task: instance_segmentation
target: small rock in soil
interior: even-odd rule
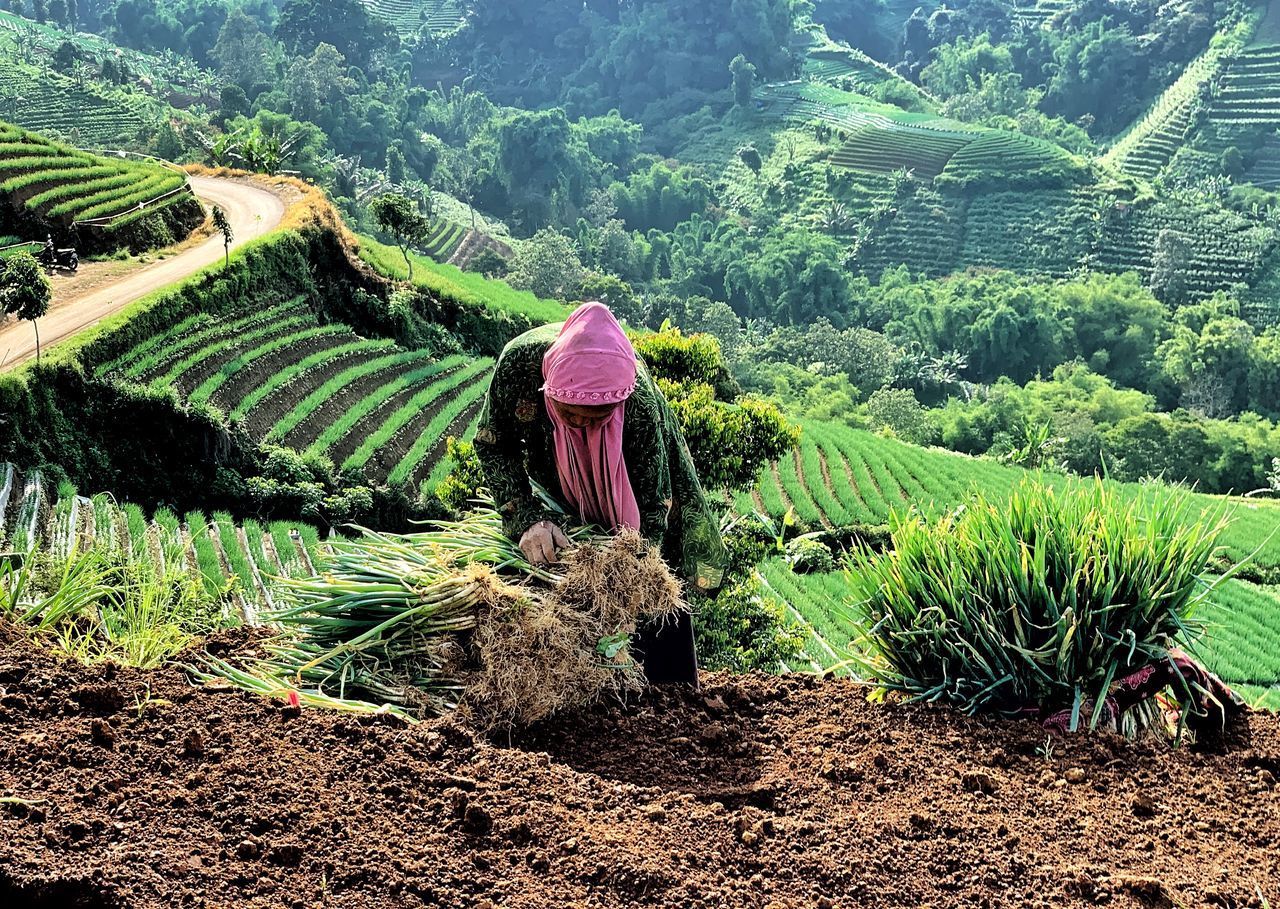
[[[96,718],[92,721],[91,728],[91,738],[93,742],[101,747],[109,749],[114,747],[115,743],[115,734],[109,723],[104,718]]]
[[[997,783],[991,775],[983,771],[971,770],[963,773],[961,781],[963,789],[970,792],[980,792],[987,795],[994,794],[997,790]]]
[[[1074,784],[1080,784],[1086,781],[1087,775],[1083,768],[1077,767],[1072,767],[1065,771],[1064,776],[1067,782]]]
[[[1148,818],[1156,816],[1157,811],[1157,804],[1149,795],[1143,794],[1136,795],[1131,803],[1131,807],[1132,811],[1135,816]]]
[[[462,821],[464,829],[469,833],[479,836],[487,834],[492,828],[492,819],[489,813],[480,805],[471,804],[466,807]]]

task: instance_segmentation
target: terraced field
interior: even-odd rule
[[[1194,115],[1200,99],[1208,93],[1210,85],[1219,77],[1239,48],[1242,38],[1231,41],[1223,40],[1213,45],[1189,64],[1179,78],[1157,99],[1148,112],[1131,127],[1110,149],[1103,158],[1104,162],[1134,176],[1152,180],[1170,161],[1179,148],[1184,144],[1194,123]]]
[[[1192,248],[1184,273],[1189,291],[1197,298],[1238,283],[1253,283],[1274,245],[1274,236],[1270,230],[1258,222],[1224,208],[1211,205],[1194,205],[1171,202],[1151,202],[1131,209],[1110,221],[1103,241],[1097,247],[1096,267],[1113,272],[1136,271],[1145,278],[1150,275],[1152,258],[1159,235],[1163,230],[1172,230],[1186,238]]]
[[[936,515],[959,504],[974,491],[1002,497],[1027,473],[991,460],[914,446],[835,423],[805,422],[798,451],[764,470],[755,490],[736,496],[734,506],[740,514],[758,510],[778,517],[791,510],[797,519],[815,527],[855,524],[883,525],[893,510],[916,509],[926,515]],[[1227,504],[1233,522],[1221,539],[1227,558],[1242,561],[1261,546],[1254,563],[1267,569],[1280,565],[1280,501],[1236,500]],[[1196,496],[1196,502],[1209,512],[1224,505],[1221,497]],[[1064,487],[1081,480],[1050,474],[1045,478],[1054,485]],[[1141,486],[1125,485],[1126,495],[1139,495]]]
[[[432,259],[438,262],[448,262],[462,243],[468,231],[463,226],[443,219],[434,222],[429,235],[423,242],[422,247],[423,252]]]
[[[911,113],[832,86],[813,82],[794,82],[764,86],[757,94],[757,105],[770,117],[794,123],[822,120],[841,131],[845,143],[829,158],[832,165],[870,173],[885,173],[904,168],[923,178],[945,177],[961,184],[998,175],[1005,183],[1027,174],[1035,174],[1041,186],[1053,179],[1073,179],[1083,173],[1083,165],[1058,145],[1021,134],[972,126],[927,113]]]
[[[447,436],[462,436],[471,429],[487,386],[492,360],[402,349],[389,340],[366,340],[343,324],[322,324],[303,298],[282,301],[237,317],[217,319],[201,313],[137,344],[129,352],[97,369],[98,378],[175,391],[188,403],[218,408],[257,440],[326,455],[341,468],[361,470],[371,481],[416,486],[428,478],[443,458]]]
[[[851,88],[861,93],[870,93],[883,85],[892,83],[902,91],[914,94],[918,104],[932,108],[935,102],[924,90],[858,49],[847,45],[832,42],[823,35],[821,40],[806,50],[802,70],[803,78]]]
[[[117,228],[140,216],[150,215],[171,206],[190,205],[192,198],[185,174],[156,164],[97,156],[59,144],[15,125],[0,122],[0,198],[32,222],[32,234],[45,225]]]
[[[734,507],[741,513],[759,510],[777,516],[791,510],[798,519],[815,526],[884,524],[893,510],[915,509],[934,517],[956,506],[975,490],[1000,498],[1025,476],[1025,472],[990,461],[915,447],[835,424],[805,423],[801,444],[796,454],[765,470],[756,491],[738,496]],[[1208,627],[1198,651],[1212,669],[1233,684],[1242,686],[1250,698],[1280,708],[1280,587],[1261,586],[1233,579],[1220,586],[1200,617]],[[797,575],[779,558],[759,568],[765,582],[808,629],[807,659],[821,669],[837,664],[853,633],[846,607],[848,596],[842,574]],[[1265,568],[1280,566],[1280,502],[1240,501],[1230,506],[1231,524],[1221,539],[1225,554],[1233,561],[1244,560],[1260,547],[1254,563]],[[1222,505],[1221,499],[1204,496],[1197,498],[1210,513]],[[1048,480],[1058,487],[1081,481],[1053,475]],[[1125,489],[1138,495],[1137,486]]]
[[[54,135],[74,145],[100,147],[137,144],[152,113],[143,96],[125,97],[103,91],[91,85],[82,88],[73,80],[49,71],[25,65],[10,57],[0,57],[0,117],[16,122],[26,128]]]
[[[462,8],[458,0],[362,0],[363,4],[377,16],[391,24],[401,36],[415,35],[425,26],[429,33],[438,34],[451,31],[461,24],[463,16]]]
[[[93,546],[125,556],[129,561],[158,573],[174,565],[197,572],[210,593],[223,597],[233,622],[254,622],[257,614],[273,604],[273,578],[310,575],[323,546],[315,527],[299,522],[235,523],[227,513],[205,514],[196,510],[180,516],[164,508],[148,516],[136,504],[118,503],[105,493],[87,497],[68,485],[52,492],[39,471],[23,472],[12,464],[0,463],[0,551],[27,552],[36,547],[64,556],[73,545],[81,549]]]

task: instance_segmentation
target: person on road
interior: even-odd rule
[[[563,323],[538,327],[512,340],[501,353],[481,412],[475,442],[476,452],[506,529],[533,564],[553,563],[569,542],[560,524],[565,519],[535,490],[535,486],[561,504],[572,518],[612,532],[631,527],[660,548],[665,558],[695,590],[710,595],[721,586],[727,555],[716,519],[699,482],[688,449],[670,407],[611,311],[598,301],[582,305]],[[698,683],[691,618],[686,614],[666,626],[641,629],[635,647],[650,681]]]

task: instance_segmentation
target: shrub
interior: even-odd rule
[[[794,662],[803,649],[805,638],[802,629],[788,619],[784,604],[766,594],[755,576],[747,576],[726,586],[714,599],[701,598],[695,603],[694,622],[696,646],[700,666],[703,670],[752,671],[777,671],[781,664]]]
[[[1047,711],[1072,709],[1074,727],[1087,700],[1098,701],[1116,679],[1165,658],[1191,625],[1193,612],[1217,584],[1206,579],[1225,518],[1200,521],[1188,494],[1139,495],[1126,501],[1100,481],[1060,493],[1038,481],[1025,480],[1006,502],[977,496],[969,504],[931,524],[915,514],[893,517],[893,550],[878,556],[864,548],[851,554],[848,565],[860,638],[856,661],[880,687],[972,712],[990,710],[1014,714],[1030,707]]]
[[[786,560],[795,573],[820,573],[833,571],[837,568],[835,558],[830,548],[820,541],[808,536],[802,536],[791,541],[786,547]]]
[[[449,436],[446,442],[446,457],[448,465],[448,473],[435,489],[435,494],[445,508],[454,513],[461,511],[469,501],[477,496],[477,492],[485,483],[484,475],[472,443]]]

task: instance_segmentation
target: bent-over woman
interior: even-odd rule
[[[506,529],[532,563],[551,563],[568,541],[554,513],[534,491],[534,482],[581,520],[611,531],[632,527],[655,545],[692,588],[710,595],[720,587],[727,560],[725,546],[672,410],[610,310],[596,301],[578,308],[564,323],[538,327],[508,342],[498,361],[480,417],[474,446]],[[650,681],[698,683],[691,618],[683,613],[677,622],[640,630],[635,647]]]

